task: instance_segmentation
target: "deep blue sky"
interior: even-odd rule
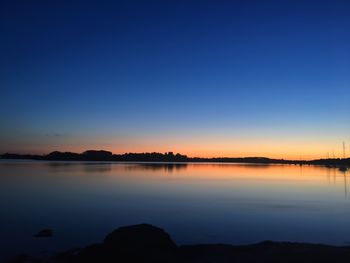
[[[89,148],[105,148],[115,152],[134,151],[159,151],[172,150],[195,155],[209,156],[216,155],[235,155],[298,156],[323,156],[329,151],[341,152],[341,141],[350,141],[350,1],[299,1],[286,1],[2,1],[0,8],[1,42],[0,79],[1,90],[0,105],[0,151],[43,152],[54,150],[83,150]]]

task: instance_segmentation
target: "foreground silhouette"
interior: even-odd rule
[[[275,164],[284,164],[307,165],[322,165],[332,167],[338,167],[341,169],[347,169],[350,165],[350,158],[346,158],[340,159],[340,158],[309,160],[295,160],[273,159],[262,157],[248,157],[236,158],[224,157],[208,158],[190,157],[178,153],[174,154],[173,152],[161,153],[154,152],[150,153],[136,153],[114,154],[112,152],[101,150],[89,150],[82,153],[64,152],[55,151],[45,155],[34,155],[16,154],[6,153],[0,156],[3,159],[25,159],[38,160],[61,161],[103,161],[126,162],[201,162],[244,163]]]
[[[77,249],[51,256],[44,259],[33,258],[22,256],[17,258],[12,262],[55,262],[60,263],[105,262],[143,263],[150,262],[177,263],[175,262],[191,263],[208,262],[223,263],[234,262],[239,263],[244,262],[248,263],[263,262],[284,262],[289,263],[296,262],[300,263],[307,262],[349,262],[350,256],[350,247],[338,247],[314,244],[265,241],[257,244],[237,246],[221,244],[196,245],[178,246],[165,231],[157,227],[145,224],[121,227],[108,234],[102,243],[94,244],[82,249]]]

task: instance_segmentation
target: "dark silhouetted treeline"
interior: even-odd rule
[[[110,161],[133,162],[188,162],[190,158],[185,155],[177,154],[172,153],[174,152],[160,153],[134,153],[116,154],[112,154],[112,152],[101,150],[89,150],[79,154],[80,153],[54,151],[46,155],[30,155],[12,154],[8,153],[1,155],[1,159],[20,159],[43,160],[68,161]]]
[[[188,157],[179,153],[175,154],[173,152],[161,153],[154,152],[150,153],[136,153],[114,154],[112,152],[101,150],[89,150],[82,153],[64,152],[55,151],[45,155],[38,155],[16,154],[6,153],[0,156],[3,159],[20,159],[41,160],[64,161],[105,161],[128,162],[206,162],[229,163],[246,163],[269,164],[284,164],[307,165],[323,165],[331,167],[350,167],[350,158],[346,158],[342,159],[338,158],[331,159],[303,160],[272,159],[263,157],[250,157],[234,158],[224,157],[210,158]]]

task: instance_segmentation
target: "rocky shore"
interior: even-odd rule
[[[313,244],[265,241],[260,243],[249,245],[206,244],[200,245],[185,245],[179,246],[171,239],[170,235],[160,228],[147,224],[127,226],[119,228],[108,234],[102,243],[96,243],[81,249],[76,249],[60,253],[44,258],[32,258],[28,256],[19,256],[11,262],[51,262],[55,263],[112,262],[127,262],[136,263],[149,262],[155,263],[166,262],[173,263],[177,262],[190,263],[226,263],[231,262],[239,263],[282,262],[287,263],[296,262],[300,263],[321,262],[349,262],[350,258],[350,246],[339,247],[317,244]]]

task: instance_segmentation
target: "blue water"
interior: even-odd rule
[[[309,242],[343,245],[350,241],[350,198],[347,194],[347,182],[349,173],[323,167],[312,166],[225,164],[151,164],[131,163],[127,164],[107,163],[24,161],[13,161],[1,160],[0,165],[0,234],[0,261],[21,253],[42,254],[64,250],[102,241],[104,236],[119,226],[142,223],[150,223],[165,229],[178,244],[209,243],[221,243],[244,244],[258,242],[264,240]],[[54,237],[39,239],[32,236],[40,230],[47,227],[54,228]]]

